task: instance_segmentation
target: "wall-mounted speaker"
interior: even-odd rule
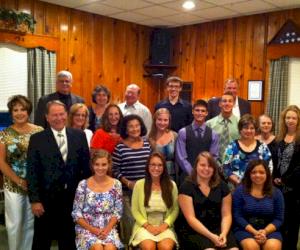
[[[154,29],[151,35],[151,39],[150,44],[151,48],[150,49],[150,63],[153,65],[168,65],[170,64],[171,44],[171,35],[170,30],[166,29]]]

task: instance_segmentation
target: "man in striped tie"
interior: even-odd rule
[[[50,127],[30,138],[28,153],[28,165],[27,169],[28,191],[32,211],[35,216],[33,245],[32,249],[36,250],[41,249],[46,250],[50,249],[52,240],[56,238],[60,250],[75,250],[75,237],[74,224],[71,216],[73,200],[78,183],[81,179],[86,178],[90,175],[89,160],[89,149],[87,143],[86,137],[83,131],[65,127],[67,116],[66,106],[61,102],[56,100],[48,103],[46,117]]]

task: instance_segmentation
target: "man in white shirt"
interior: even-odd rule
[[[124,116],[131,114],[135,114],[140,116],[144,122],[145,125],[147,129],[147,135],[150,132],[152,123],[152,115],[150,111],[146,106],[139,102],[140,92],[140,87],[135,84],[131,84],[127,86],[125,93],[125,102],[119,104],[119,106]]]

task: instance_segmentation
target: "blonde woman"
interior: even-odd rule
[[[90,148],[90,142],[92,138],[93,134],[93,133],[91,130],[87,129],[89,122],[89,113],[88,109],[86,105],[81,103],[75,103],[77,104],[73,104],[70,109],[68,119],[68,126],[74,128],[83,130],[85,132],[87,140],[89,146]]]
[[[151,130],[149,134],[149,141],[153,150],[153,151],[157,151],[163,154],[166,160],[167,168],[170,177],[174,180],[176,179],[175,156],[175,145],[177,137],[177,133],[171,130],[170,131],[171,120],[171,116],[169,111],[165,108],[159,108],[155,113],[153,117],[153,121]]]

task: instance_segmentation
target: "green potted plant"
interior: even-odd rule
[[[34,25],[36,22],[32,15],[24,12],[20,12],[10,9],[8,9],[0,8],[0,28],[10,30],[19,31],[25,33],[29,31],[33,33],[34,31]]]

